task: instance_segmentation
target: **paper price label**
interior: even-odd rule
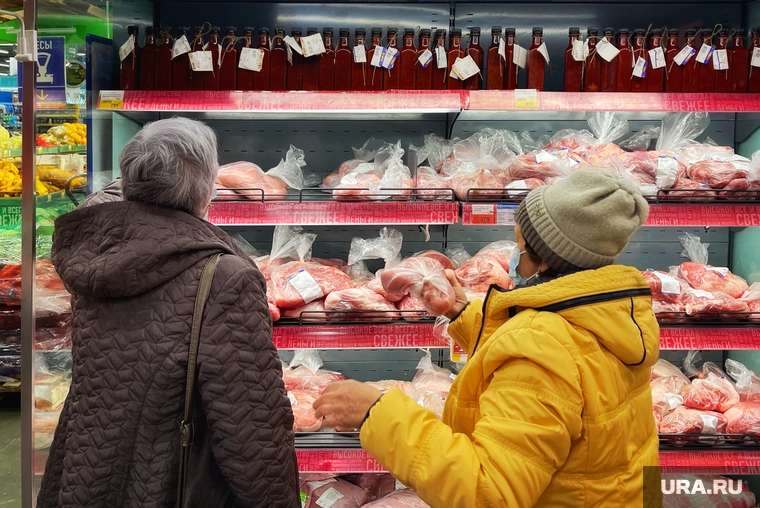
[[[426,68],[429,66],[433,59],[433,53],[428,49],[426,49],[418,58],[418,62],[424,67],[422,68]]]
[[[675,63],[680,66],[685,65],[692,57],[697,51],[690,45],[685,45],[681,50],[674,58]]]
[[[382,59],[381,66],[389,70],[391,70],[393,67],[399,54],[398,48],[393,47],[389,47],[384,50]]]
[[[304,57],[309,57],[318,55],[326,53],[326,49],[324,45],[323,40],[321,35],[317,33],[306,37],[301,37],[301,45]]]
[[[469,54],[464,58],[458,58],[454,65],[453,64],[452,69],[458,76],[460,80],[465,80],[473,76],[477,75],[480,71],[479,67]]]
[[[661,282],[661,292],[664,294],[680,294],[681,290],[680,283],[674,278],[666,274],[656,272],[652,272]]]
[[[452,65],[452,70],[450,71],[449,78],[456,80],[460,80],[459,77],[453,68],[453,65],[456,65],[456,62],[461,59],[457,58],[457,60],[455,60],[455,64]]]
[[[263,66],[264,52],[263,50],[256,48],[250,48],[244,47],[241,51],[239,64],[238,67],[242,69],[250,70],[256,72],[260,72]]]
[[[300,44],[291,36],[285,36],[283,40],[287,45],[299,54],[303,55],[303,51]]]
[[[667,189],[672,187],[675,183],[679,169],[678,162],[674,157],[666,156],[659,156],[657,166],[656,175],[655,175],[657,187],[661,189]]]
[[[355,63],[366,63],[367,61],[366,50],[365,46],[362,44],[353,47],[353,55]]]
[[[580,40],[574,40],[572,47],[572,56],[575,61],[582,62],[585,60],[588,50],[587,46]]]
[[[520,46],[515,44],[513,55],[513,63],[524,70],[527,64],[528,51]]]
[[[189,54],[190,63],[193,71],[198,72],[213,72],[213,56],[211,51],[197,51]]]
[[[124,91],[101,91],[100,94],[99,108],[101,109],[118,110],[122,109],[123,105],[124,97]]]
[[[752,53],[751,64],[752,67],[760,67],[760,48],[754,48]]]
[[[286,48],[287,60],[290,66],[291,65],[293,64],[293,51],[291,47],[292,46],[287,45],[285,46]]]
[[[375,67],[382,67],[382,63],[386,47],[375,46],[373,56],[370,64]]]
[[[187,39],[185,35],[184,35],[178,39],[176,39],[172,48],[172,59],[182,55],[190,52],[191,48]]]
[[[619,55],[620,51],[604,37],[598,43],[596,48],[597,52],[602,58],[608,62],[611,62]]]
[[[633,76],[640,78],[645,78],[646,74],[647,64],[646,60],[642,57],[638,57],[634,66],[633,71]]]
[[[537,50],[544,58],[547,64],[551,63],[550,62],[550,58],[549,54],[548,49],[545,42],[541,42],[543,43],[537,48]]]
[[[544,150],[540,150],[534,154],[535,160],[537,164],[548,162],[554,162],[558,159],[555,156],[549,153]]]
[[[707,64],[711,57],[714,51],[714,47],[708,44],[703,44],[700,49],[698,53],[696,58],[698,62],[703,64]]]
[[[658,47],[648,51],[649,55],[652,69],[658,69],[666,67],[666,61],[665,54],[662,47]]]
[[[291,404],[291,406],[297,406],[298,404],[297,400],[294,395],[290,392],[287,392],[287,395],[289,400]]]
[[[515,91],[515,107],[522,109],[534,109],[538,107],[538,101],[537,90],[533,89],[519,89]]]
[[[325,296],[320,287],[311,274],[305,270],[301,270],[296,274],[292,276],[288,279],[290,284],[294,287],[306,304]]]
[[[499,42],[498,53],[502,58],[506,60],[506,44],[504,39],[500,37]]]
[[[729,69],[729,64],[727,50],[725,49],[719,49],[714,51],[713,58],[713,64],[714,70],[720,71]]]
[[[447,58],[447,54],[444,48],[440,46],[436,46],[435,51],[437,66],[438,69],[446,69],[448,66]]]
[[[344,497],[339,491],[332,487],[330,487],[316,500],[316,504],[322,508],[331,508],[338,501]]]
[[[120,61],[124,61],[135,49],[135,39],[134,35],[130,35],[127,40],[119,49],[119,55]]]

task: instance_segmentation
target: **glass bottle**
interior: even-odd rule
[[[285,34],[284,30],[277,28],[275,37],[272,42],[272,49],[270,55],[270,91],[285,91],[287,88],[287,79],[289,63],[288,64],[286,44],[284,41]]]
[[[715,71],[713,67],[712,57],[705,64],[697,63],[699,70],[699,78],[698,91],[701,93],[710,93],[715,91]],[[702,45],[712,46],[713,42],[713,30],[709,28],[702,30],[701,34],[702,40]]]
[[[187,52],[172,59],[171,64],[171,82],[172,90],[187,90],[190,71],[190,66]],[[183,37],[187,38],[189,31],[189,27],[179,27],[177,36],[178,35],[173,44]]]
[[[351,90],[356,91],[365,91],[366,89],[367,75],[369,66],[368,62],[361,62],[357,63],[352,57],[352,69]],[[364,46],[366,41],[366,30],[363,28],[356,28],[354,34],[354,47],[360,46]],[[365,48],[365,56],[366,54],[366,46]]]
[[[633,51],[630,44],[630,31],[626,28],[621,28],[618,33],[618,39],[617,48],[620,52],[616,60],[618,61],[617,68],[616,92],[631,92],[632,86]]]
[[[730,57],[728,53],[729,31],[728,29],[722,29],[718,36],[715,50],[726,50],[726,55],[729,65],[728,69],[722,70],[715,70],[715,87],[714,91],[717,93],[730,93],[732,88],[731,83],[731,66]],[[716,58],[715,53],[712,58]]]
[[[528,73],[527,88],[542,91],[544,88],[544,81],[546,61],[544,57],[538,50],[544,43],[543,38],[543,28],[539,27],[534,27],[532,33],[532,44],[528,52]]]
[[[687,93],[695,93],[699,91],[699,65],[696,61],[696,33],[697,33],[696,29],[688,29],[685,31],[686,45],[691,46],[695,51],[693,55],[686,61],[682,67],[682,92]]]
[[[470,27],[469,32],[470,38],[466,53],[466,56],[470,56],[475,62],[480,70],[480,72],[464,81],[464,89],[469,90],[480,90],[482,87],[482,75],[484,63],[484,51],[480,44],[481,29],[478,27]]]
[[[658,69],[653,69],[650,60],[650,64],[647,69],[647,91],[652,92],[659,93],[663,92],[664,87],[665,71],[666,67],[662,67]],[[651,29],[651,36],[648,48],[650,51],[662,46],[662,29]]]
[[[134,42],[134,49],[125,59],[120,62],[120,88],[123,90],[134,90],[138,89],[139,82],[140,58],[140,49],[138,41],[139,30],[137,26],[132,25],[128,27],[128,37],[133,38]]]
[[[432,72],[435,65],[435,59],[433,58],[425,68],[417,59],[426,51],[433,51],[430,46],[431,34],[431,30],[427,29],[420,30],[419,45],[415,57],[415,88],[419,90],[430,90],[432,86]]]
[[[447,71],[447,67],[442,68],[438,68],[438,59],[434,55],[434,60],[431,64],[432,68],[432,90],[445,90],[447,87],[447,82],[448,76]],[[443,52],[446,53],[446,40],[445,36],[446,30],[440,29],[436,30],[434,42],[434,54],[435,52],[435,48],[443,48]]]
[[[318,90],[337,90],[336,83],[336,51],[333,42],[334,29],[330,27],[323,27],[322,38],[326,52],[319,56],[319,75]],[[340,88],[343,89],[350,89],[350,69],[351,62],[349,61],[347,65],[347,85],[342,82],[341,86],[348,86],[349,88]],[[339,47],[342,42],[343,34],[343,29],[341,29]],[[345,36],[346,40],[345,45],[348,46],[348,35]]]
[[[236,32],[237,28],[229,25],[226,29],[226,35],[222,42],[222,51],[220,71],[220,90],[237,90],[237,76],[238,50],[236,46]]]
[[[398,55],[397,58],[391,69],[383,69],[383,90],[389,90],[393,89],[396,90],[400,88],[400,74],[398,68]],[[393,48],[398,50],[398,28],[389,28],[387,34],[388,41],[387,42],[387,48]]]
[[[452,77],[452,74],[455,75],[452,70],[453,65],[458,58],[464,58],[464,52],[461,46],[462,30],[460,29],[452,29],[451,34],[450,45],[447,58],[448,69],[447,70],[447,89],[452,90],[458,90],[463,88],[463,82],[457,77]]]
[[[145,44],[140,53],[140,90],[155,90],[156,50],[156,45],[154,29],[151,25],[146,28],[146,35]]]
[[[488,49],[487,54],[486,85],[486,89],[491,90],[499,90],[503,89],[504,83],[504,59],[499,53],[499,48],[502,37],[502,26],[491,26],[492,42]]]
[[[319,89],[319,75],[321,55],[314,55],[309,57],[303,57],[302,72],[302,89],[306,91],[315,91]],[[312,27],[308,27],[306,31],[306,35],[309,36],[315,35],[319,33],[318,28]]]
[[[668,29],[668,41],[665,49],[666,57],[666,68],[667,70],[665,82],[665,92],[670,93],[681,93],[682,77],[683,68],[674,62],[675,58],[681,50],[679,43],[679,29]]]
[[[582,62],[578,61],[573,57],[573,50],[574,42],[580,40],[580,27],[571,27],[569,30],[569,43],[566,49],[565,54],[564,87],[564,92],[580,92],[582,89]]]
[[[617,66],[618,62],[616,58],[609,62],[602,58],[601,61],[601,92],[612,92],[616,91],[617,71]],[[603,34],[607,42],[614,46],[615,43],[614,38],[614,27],[605,27]]]
[[[253,90],[262,90],[260,91],[270,90],[271,58],[269,32],[268,27],[260,27],[258,34],[258,49],[263,51],[262,69],[258,72],[251,72],[252,76]],[[246,44],[253,44],[248,39],[246,34]],[[238,69],[238,79],[240,79],[240,69]],[[251,28],[251,36],[253,31]]]
[[[751,66],[751,59],[748,76],[748,93],[760,93],[760,68]],[[750,60],[755,49],[756,48],[760,48],[760,27],[754,27],[752,35],[752,45],[748,52]]]
[[[370,48],[367,52],[367,76],[366,89],[369,91],[379,91],[383,89],[383,69],[378,67],[372,66],[371,63],[376,50],[382,51],[381,40],[382,42],[382,29],[375,27],[371,29],[371,41]]]
[[[747,93],[747,88],[749,65],[749,51],[745,46],[745,33],[744,29],[738,29],[734,35],[733,44],[729,52],[729,61],[731,78],[731,93]]]
[[[191,69],[189,73],[188,82],[188,90],[192,90],[196,91],[203,90],[204,78],[205,72],[196,72]],[[203,51],[204,47],[203,38],[201,34],[202,27],[196,26],[194,29],[194,38],[190,45],[191,47],[191,52]]]
[[[288,65],[287,72],[287,90],[293,90],[295,91],[303,89],[303,69],[304,57],[295,50],[291,50],[291,64]],[[291,36],[295,41],[299,46],[302,33],[301,28],[291,28]]]
[[[351,90],[352,75],[351,74],[353,62],[353,51],[350,45],[349,39],[350,35],[350,29],[342,27],[339,31],[339,38],[338,47],[334,55],[334,89],[337,90],[347,91]],[[329,58],[328,55],[324,55],[324,58]]]
[[[601,76],[602,58],[597,54],[596,49],[599,39],[599,28],[593,26],[588,28],[587,33],[587,38],[589,53],[585,60],[585,69],[583,83],[583,92],[599,92],[601,88]]]
[[[171,50],[172,46],[171,27],[161,27],[160,32],[160,43],[156,50],[155,66],[153,71],[155,75],[155,90],[171,90],[172,74],[172,67]]]
[[[631,81],[631,92],[647,92],[647,82],[646,75],[649,72],[648,57],[645,44],[645,37],[646,31],[643,29],[636,29],[634,32],[633,45],[633,65],[635,66],[641,57],[647,64],[645,67],[645,76],[642,78],[632,74]]]
[[[505,67],[504,84],[503,88],[507,90],[512,90],[517,89],[519,77],[519,73],[520,67],[513,63],[514,55],[514,50],[516,42],[516,28],[505,28]]]
[[[268,90],[268,82],[266,88],[255,88],[254,83],[256,73],[254,71],[247,69],[243,69],[238,66],[236,67],[237,83],[237,89],[243,91],[248,91],[256,89],[263,90]],[[255,47],[253,43],[253,27],[244,27],[243,32],[243,37],[238,45],[238,64],[244,48],[248,48],[251,49]]]
[[[408,28],[404,30],[403,42],[399,56],[395,68],[399,76],[399,88],[405,90],[415,90],[415,68],[417,56],[417,50],[414,44],[414,29]]]
[[[213,72],[204,72],[204,90],[217,91],[220,89],[220,67],[219,63],[221,50],[220,41],[220,27],[212,27],[210,34],[209,41],[205,48],[206,51],[210,51],[212,55],[212,60]]]

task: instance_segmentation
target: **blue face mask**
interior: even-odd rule
[[[521,255],[527,252],[514,249],[509,261],[509,275],[513,282],[515,288],[523,287],[529,285],[529,282],[539,276],[541,272],[537,272],[532,276],[528,278],[521,275],[517,272]]]

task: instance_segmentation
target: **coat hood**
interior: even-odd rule
[[[651,307],[651,291],[646,281],[636,268],[619,265],[611,265],[599,269],[576,272],[539,285],[507,291],[495,286],[491,287],[484,303],[484,322],[502,323],[517,312],[526,308],[557,313],[574,327],[587,330],[596,336],[601,344],[624,363],[628,365],[653,365],[658,358],[659,346],[659,326]],[[496,330],[488,330],[484,327],[480,337],[487,337]]]
[[[68,290],[73,294],[97,298],[117,298],[132,297],[149,291],[171,280],[192,266],[216,253],[234,254],[252,261],[241,253],[229,236],[216,226],[184,212],[135,202],[114,202],[78,209],[56,219],[53,241],[52,261]]]

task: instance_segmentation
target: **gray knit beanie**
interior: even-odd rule
[[[516,215],[516,220],[527,243],[548,266],[561,273],[581,269],[593,269],[612,264],[623,250],[633,234],[646,220],[650,207],[634,183],[620,178],[608,170],[587,168],[575,171],[567,178],[548,186],[539,187],[530,192],[519,206]]]

